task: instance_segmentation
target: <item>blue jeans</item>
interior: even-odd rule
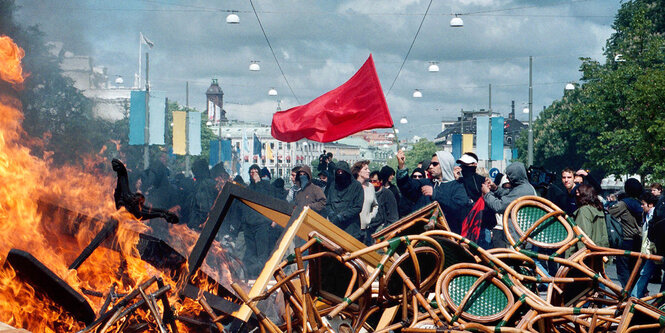
[[[485,228],[481,228],[479,236],[477,243],[481,248],[485,249],[489,249],[493,248],[492,245],[492,234],[491,230]]]
[[[635,264],[635,262],[631,257],[621,255],[616,257],[616,269],[619,281],[624,289],[627,284],[632,268]],[[634,244],[634,240],[624,239],[622,243],[621,249],[631,251],[633,251]]]
[[[660,268],[652,261],[648,259],[642,266],[636,283],[630,295],[632,297],[640,298],[643,297],[647,289],[648,283],[652,275],[656,268]]]

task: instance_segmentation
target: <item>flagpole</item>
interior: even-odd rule
[[[146,57],[146,81],[145,85],[146,97],[145,119],[144,134],[144,169],[148,169],[149,165],[149,122],[149,81],[148,83],[149,77],[149,54],[147,51],[145,55]]]
[[[400,149],[399,139],[398,138],[398,134],[395,127],[394,126],[393,124],[392,129],[394,134],[397,147],[398,152]]]
[[[142,55],[142,37],[140,32],[139,41],[139,47],[138,66],[138,85],[137,89],[141,90],[141,79],[142,65],[141,61]]]

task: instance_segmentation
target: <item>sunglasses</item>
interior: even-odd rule
[[[439,165],[439,162],[431,162],[430,165],[430,167],[435,167]]]
[[[423,178],[423,175],[412,175],[411,178],[415,179],[419,179]]]

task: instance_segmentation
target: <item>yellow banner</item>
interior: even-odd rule
[[[173,128],[172,126],[173,134],[173,153],[179,155],[186,155],[186,111],[173,111]]]
[[[271,148],[271,144],[270,143],[266,143],[266,155],[269,160],[274,160],[274,156]]]
[[[462,137],[462,153],[471,152],[473,152],[473,134],[463,134]]]

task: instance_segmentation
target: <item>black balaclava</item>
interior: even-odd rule
[[[462,164],[460,165],[461,169],[462,175],[471,175],[475,173],[477,168],[476,166]]]
[[[348,187],[353,179],[350,173],[343,171],[340,173],[336,174],[335,181],[335,185],[337,190],[343,190]]]

